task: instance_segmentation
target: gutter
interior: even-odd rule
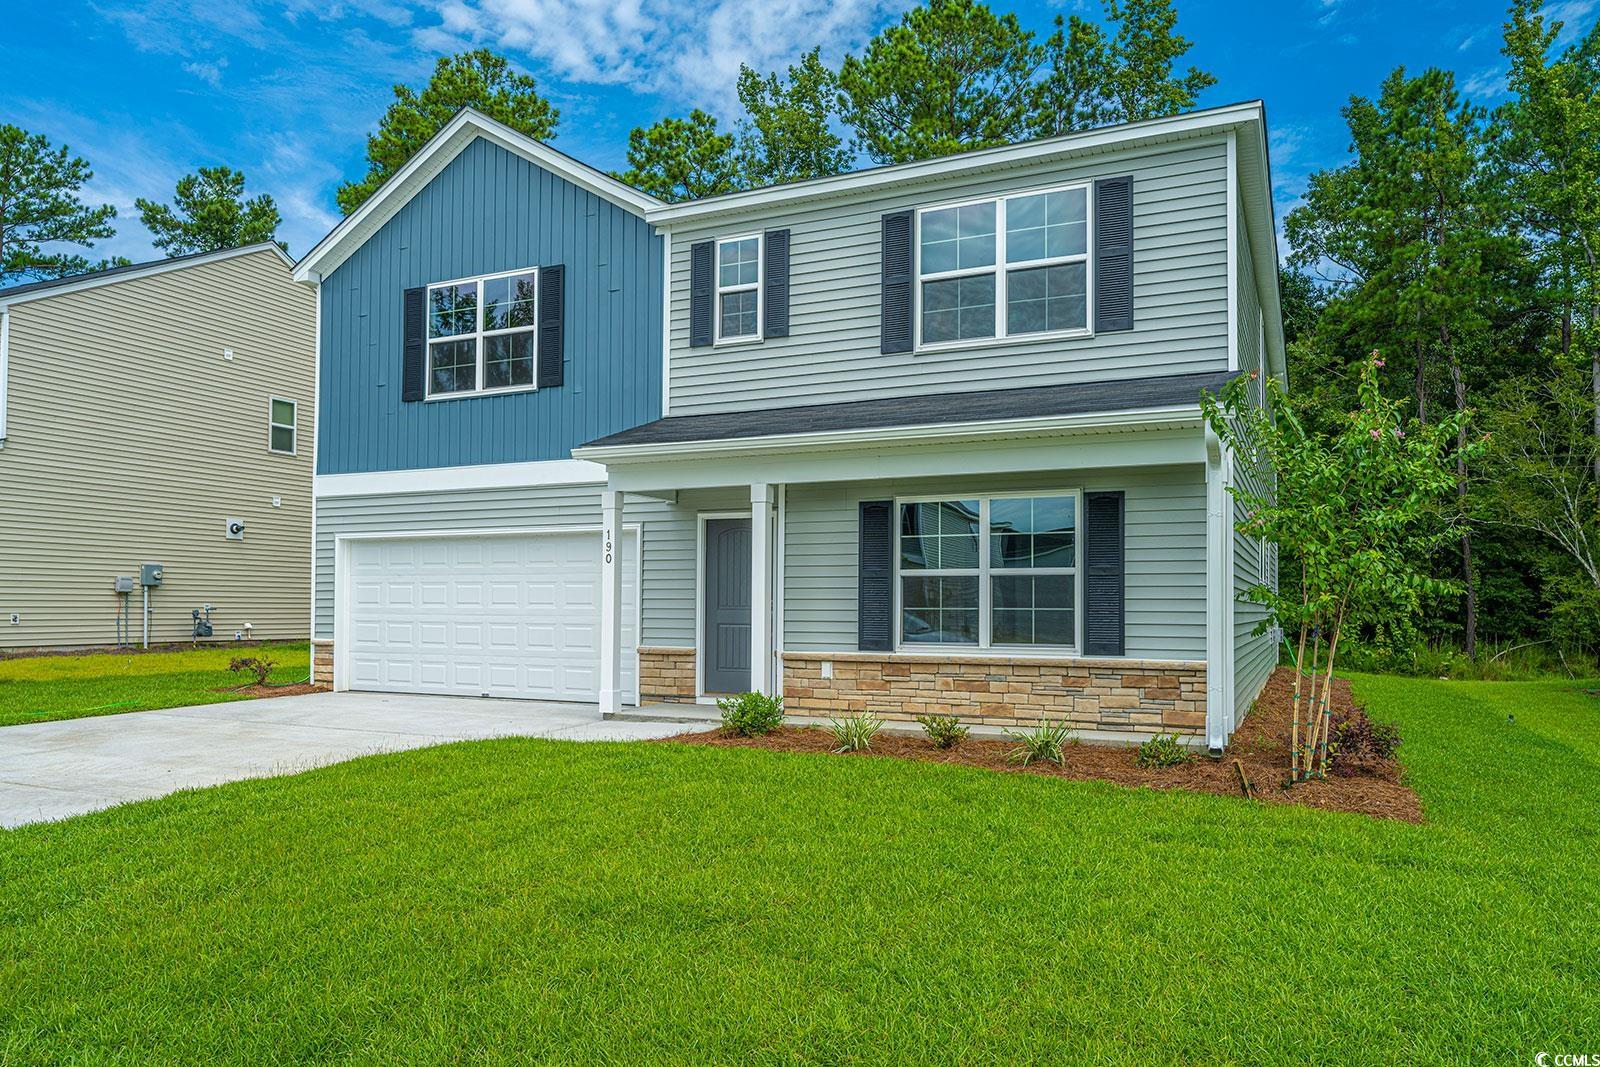
[[[1128,412],[1108,412],[983,421],[769,435],[735,438],[630,444],[581,446],[571,451],[574,459],[601,463],[632,462],[813,449],[834,449],[939,440],[983,439],[1049,434],[1065,434],[1097,431],[1132,432],[1141,430],[1194,428],[1203,424],[1198,404]]]

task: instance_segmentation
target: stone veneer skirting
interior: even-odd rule
[[[696,652],[694,648],[652,646],[638,647],[639,694],[641,702],[696,702]]]
[[[1112,732],[1200,734],[1205,728],[1206,670],[1204,662],[886,653],[784,653],[784,709],[791,714],[828,715],[866,711],[890,720],[908,720],[923,714],[953,714],[969,722],[1007,726],[1029,725],[1043,718],[1066,721],[1080,729]],[[832,678],[822,677],[823,663],[832,663]]]
[[[314,683],[322,685],[333,686],[333,640],[316,639],[311,642],[311,678]]]

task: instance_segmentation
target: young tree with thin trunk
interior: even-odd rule
[[[1245,514],[1238,531],[1276,543],[1284,558],[1298,562],[1299,573],[1277,586],[1259,583],[1244,594],[1268,610],[1257,632],[1281,626],[1295,661],[1290,774],[1293,781],[1325,777],[1330,760],[1331,688],[1341,647],[1379,627],[1408,624],[1420,613],[1424,595],[1447,592],[1453,584],[1433,578],[1426,569],[1429,554],[1458,535],[1458,521],[1446,505],[1453,492],[1461,414],[1453,413],[1431,424],[1401,417],[1402,403],[1384,398],[1380,385],[1381,360],[1375,352],[1360,368],[1356,407],[1325,430],[1315,428],[1303,404],[1292,401],[1275,378],[1266,381],[1265,404],[1256,403],[1250,379],[1236,378],[1219,395],[1202,398],[1206,419],[1237,461],[1259,472],[1257,479],[1242,479],[1230,489]],[[1464,450],[1474,454],[1482,445],[1471,441]]]
[[[83,187],[94,176],[88,163],[64,146],[53,146],[44,135],[29,133],[14,125],[0,124],[0,286],[32,280],[50,279],[89,271],[112,263],[93,264],[83,256],[54,249],[56,245],[66,244],[92,248],[95,241],[113,237],[116,211],[112,205],[89,206],[80,198]]]

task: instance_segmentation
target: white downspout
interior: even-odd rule
[[[752,586],[750,610],[751,620],[751,691],[772,694],[772,671],[773,653],[772,632],[773,610],[772,581],[772,559],[773,485],[759,482],[751,484],[751,558]]]

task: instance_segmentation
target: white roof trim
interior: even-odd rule
[[[895,443],[1108,431],[1127,431],[1198,426],[1202,418],[1198,403],[1139,411],[1118,411],[881,428],[853,429],[695,441],[606,446],[582,446],[572,451],[573,458],[601,463],[646,462],[669,459],[704,458],[730,454],[878,446]]]
[[[664,205],[658,200],[472,109],[465,107],[374,193],[364,204],[330,231],[296,266],[294,276],[300,282],[316,282],[339,266],[477,137],[482,137],[596,195],[640,215]]]
[[[1094,151],[1224,132],[1251,123],[1263,124],[1263,108],[1259,100],[1141,122],[1100,128],[1056,137],[865,170],[661,206],[648,211],[646,217],[653,224],[666,225],[673,222],[850,194],[899,184],[980,172],[988,168],[1009,167]]]
[[[40,299],[44,299],[188,268],[210,264],[241,256],[269,250],[277,255],[287,267],[293,267],[294,261],[274,242],[268,241],[202,255],[185,256],[151,263],[135,268],[119,270],[114,273],[102,272],[90,272],[72,280],[64,280],[59,284],[10,296],[0,293],[0,308]]]

